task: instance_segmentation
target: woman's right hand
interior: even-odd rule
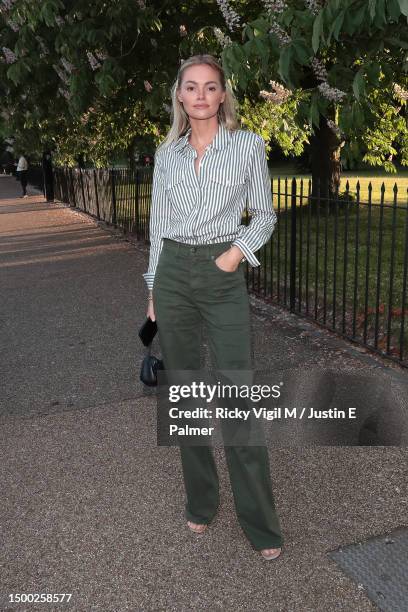
[[[151,318],[150,319],[153,321],[155,321],[155,316],[154,309],[153,300],[148,300],[148,306],[146,316]]]

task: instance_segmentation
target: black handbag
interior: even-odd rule
[[[147,348],[146,354],[142,362],[140,372],[140,380],[146,385],[151,387],[158,385],[157,374],[158,370],[164,370],[164,365],[162,360],[151,354],[151,349],[153,340],[157,332],[157,323],[148,317],[139,330],[138,334],[142,342]]]
[[[141,366],[140,375],[140,380],[146,385],[151,387],[158,385],[157,372],[160,370],[164,370],[164,365],[162,360],[158,358],[151,354],[151,344],[147,349],[147,353],[143,359]]]

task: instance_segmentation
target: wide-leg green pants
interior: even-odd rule
[[[205,326],[210,350],[212,365],[215,369],[234,370],[252,370],[250,308],[243,263],[233,272],[225,272],[218,267],[214,260],[231,246],[231,242],[193,246],[164,238],[156,272],[153,290],[153,300],[160,344],[165,370],[194,370],[202,368],[202,333]],[[245,534],[256,549],[281,547],[283,539],[273,497],[267,447],[263,446],[225,446],[225,452],[238,520]],[[186,495],[186,518],[196,523],[210,523],[216,513],[219,503],[219,482],[212,450],[210,446],[180,446],[180,450]]]

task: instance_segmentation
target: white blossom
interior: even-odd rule
[[[290,43],[291,42],[291,38],[285,31],[277,22],[273,22],[269,31],[269,33],[273,34],[277,37],[280,44],[281,45],[286,45]]]
[[[58,15],[56,16],[55,17],[55,21],[58,26],[61,27],[65,24],[65,22],[64,18],[59,15]]]
[[[226,22],[227,26],[231,32],[235,29],[239,27],[240,17],[229,5],[228,0],[217,0],[217,3]]]
[[[231,38],[227,35],[223,33],[221,29],[215,26],[214,30],[214,34],[218,42],[222,47],[226,47],[228,45],[232,43],[232,42]]]
[[[185,25],[181,25],[179,26],[179,30],[180,36],[182,36],[183,37],[187,35],[187,30]]]
[[[268,12],[273,13],[279,14],[283,12],[288,8],[287,3],[283,0],[263,0],[263,3]]]
[[[57,64],[53,64],[53,67],[56,72],[61,80],[66,84],[70,83],[69,82],[69,78],[65,73]]]
[[[145,80],[144,82],[144,86],[147,92],[151,92],[153,88],[149,81]]]
[[[306,4],[307,9],[311,11],[313,15],[317,15],[320,11],[322,7],[321,2],[318,0],[304,0],[305,6]]]
[[[271,87],[274,91],[270,92],[265,90],[260,91],[259,94],[262,98],[274,102],[277,106],[283,103],[289,98],[292,93],[292,91],[286,88],[278,82],[272,80],[268,82],[270,83]]]
[[[69,91],[61,87],[58,87],[58,92],[67,99],[70,99],[71,95]]]
[[[12,7],[16,0],[2,0],[1,3],[2,10],[9,11]]]
[[[7,20],[7,23],[11,29],[15,32],[19,31],[20,27],[19,26],[16,22],[11,19]]]
[[[90,64],[93,71],[94,71],[101,67],[101,65],[100,63],[91,52],[87,51],[86,53]]]
[[[336,134],[341,138],[345,137],[344,136],[344,133],[339,127],[336,123],[329,119],[327,119],[326,122],[329,128]]]
[[[313,72],[317,79],[323,81],[327,81],[327,75],[328,77],[327,71],[322,61],[315,57],[314,56],[311,60],[311,64]]]
[[[10,64],[15,62],[17,59],[17,58],[13,51],[6,47],[2,47],[3,53],[5,57],[6,63]]]
[[[337,102],[341,102],[344,96],[347,96],[346,92],[340,90],[336,88],[331,87],[328,82],[323,82],[318,85],[318,88],[321,94],[327,99],[331,101]]]
[[[395,92],[400,98],[402,100],[408,100],[408,91],[402,88],[399,84],[395,83],[394,82],[393,88]]]
[[[106,59],[108,56],[106,52],[102,50],[96,50],[95,52],[95,56],[100,60],[102,61]]]
[[[65,57],[62,57],[60,60],[66,71],[70,74],[72,73],[72,71],[74,68],[73,64],[68,61]]]

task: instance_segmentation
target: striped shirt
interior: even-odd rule
[[[277,219],[272,203],[271,184],[263,139],[253,132],[245,130],[229,130],[220,122],[218,132],[200,160],[198,177],[193,164],[197,153],[188,140],[192,127],[175,142],[156,150],[153,178],[150,220],[150,250],[148,270],[143,276],[149,290],[153,288],[155,273],[164,238],[194,245],[224,242],[230,241],[240,248],[249,264],[254,268],[261,264],[254,254],[270,239]],[[252,218],[248,226],[241,224],[242,216],[246,206]]]

